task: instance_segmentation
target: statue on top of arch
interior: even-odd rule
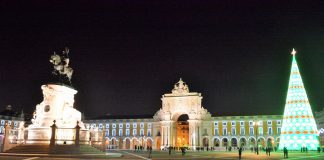
[[[172,93],[178,94],[185,93],[189,93],[189,89],[187,84],[184,82],[183,81],[181,77],[180,80],[174,85],[174,89],[172,89]]]
[[[50,62],[54,65],[54,69],[52,73],[54,75],[55,81],[57,81],[64,84],[71,85],[71,80],[73,72],[73,70],[69,65],[69,50],[66,46],[63,52],[62,50],[62,54],[56,54],[56,51],[50,58]]]

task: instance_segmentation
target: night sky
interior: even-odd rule
[[[70,64],[74,71],[72,82],[77,91],[75,107],[89,117],[105,115],[153,115],[161,106],[161,95],[170,92],[181,76],[189,86],[190,91],[201,92],[203,97],[203,106],[213,115],[232,115],[283,114],[290,72],[292,47],[297,50],[297,60],[313,111],[320,111],[324,106],[324,62],[324,4],[316,1],[307,1],[303,3],[292,1],[281,2],[257,1],[206,1],[106,1],[102,2],[84,1],[66,3],[56,2],[46,3],[42,1],[23,4],[11,4],[1,1],[0,10],[0,110],[10,103],[18,112],[23,108],[24,112],[32,113],[36,105],[42,101],[41,85],[51,81],[52,64],[49,63],[49,58],[54,51],[61,52],[65,46],[70,47]]]

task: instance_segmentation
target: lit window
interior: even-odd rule
[[[126,129],[126,136],[129,136],[130,134],[130,130],[128,129]]]
[[[106,127],[107,128],[109,128],[109,124],[107,122]]]
[[[3,120],[1,120],[1,125],[4,125],[5,123],[5,121]]]
[[[272,127],[268,127],[268,134],[271,135],[272,135]]]
[[[281,127],[278,127],[277,130],[277,134],[281,134]]]
[[[133,128],[137,128],[137,124],[135,123],[133,123]]]
[[[116,123],[112,124],[112,128],[116,128],[116,124],[114,124]]]
[[[18,122],[14,122],[14,126],[17,127],[18,126]]]
[[[102,124],[100,123],[98,127],[101,129],[102,128]]]
[[[234,126],[236,125],[236,122],[234,121],[232,121],[231,125]]]
[[[144,123],[140,123],[140,128],[144,128]]]
[[[147,136],[151,136],[151,129],[148,129],[147,132]]]
[[[232,129],[232,135],[236,135],[236,128],[234,126]]]
[[[133,129],[133,136],[136,136],[137,134],[137,130],[135,129]]]
[[[254,128],[252,127],[250,127],[250,131],[249,129],[250,133],[250,135],[254,135]]]
[[[227,135],[227,129],[225,128],[223,128],[223,135]]]
[[[121,124],[123,123],[119,124],[119,128],[123,128],[123,124]]]
[[[151,128],[152,124],[151,126],[151,123],[148,123],[148,128]]]
[[[218,128],[216,128],[214,129],[214,133],[217,137],[219,135],[219,131]]]
[[[126,125],[126,128],[130,128],[130,126],[128,122]]]
[[[243,127],[240,128],[240,133],[241,135],[245,135],[245,128]]]
[[[144,136],[144,129],[140,129],[140,136]]]
[[[121,129],[119,129],[119,136],[122,136],[123,134],[123,130]]]
[[[116,129],[113,129],[112,132],[112,136],[116,136]]]

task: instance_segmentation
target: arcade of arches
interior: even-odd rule
[[[278,144],[281,130],[282,115],[276,115],[240,116],[228,116],[212,117],[210,113],[202,106],[202,98],[201,93],[194,92],[190,92],[187,84],[180,79],[174,86],[171,93],[164,94],[161,99],[162,105],[152,118],[108,119],[92,120],[84,121],[89,128],[95,128],[105,130],[106,144],[107,148],[134,149],[136,145],[145,148],[151,145],[153,149],[162,149],[169,146],[176,147],[187,147],[194,150],[198,147],[224,149],[230,146],[235,147],[240,146],[247,147],[253,147],[257,145],[260,147],[270,146],[275,148]],[[258,139],[257,144],[255,139]]]

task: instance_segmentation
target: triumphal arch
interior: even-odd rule
[[[212,134],[210,129],[207,129],[210,127],[211,115],[202,105],[202,98],[201,93],[194,92],[190,92],[187,84],[180,78],[180,79],[174,86],[171,93],[164,94],[161,99],[162,101],[162,106],[159,111],[156,112],[154,116],[154,121],[156,122],[155,131],[157,135],[160,135],[156,141],[160,141],[160,147],[162,148],[170,146],[178,147],[181,146],[187,146],[191,148],[195,148],[195,146],[200,146],[203,144],[203,140],[204,136],[208,136]],[[183,119],[179,120],[180,117],[188,117],[185,123]]]

